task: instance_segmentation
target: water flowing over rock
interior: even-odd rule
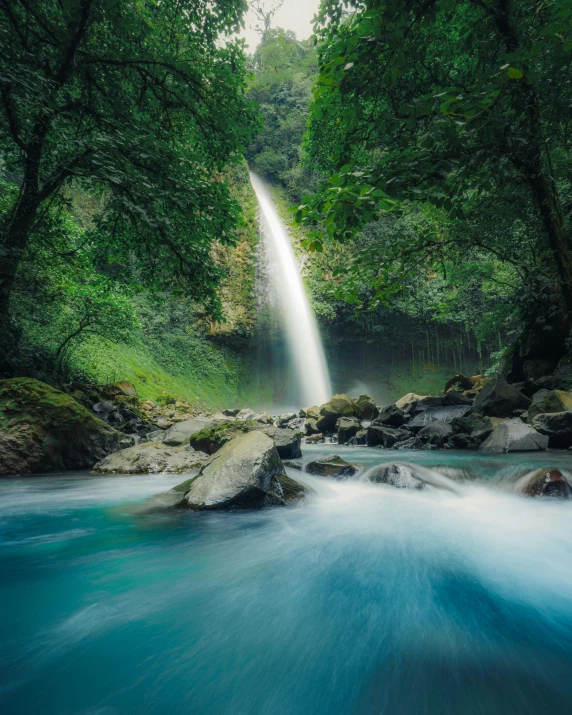
[[[96,417],[88,410],[67,394],[32,378],[14,378],[0,381],[0,475],[26,474],[91,468],[96,462],[112,452],[134,443],[133,437],[120,433]]]
[[[195,451],[189,451],[183,447],[172,447],[159,442],[146,442],[116,452],[99,461],[93,468],[93,473],[108,474],[148,474],[167,473],[180,474],[200,468],[208,458],[206,454]]]
[[[353,475],[357,472],[357,468],[346,461],[337,455],[332,456],[310,462],[306,467],[306,471],[310,474],[329,477],[348,477]]]
[[[262,235],[266,250],[267,259],[271,264],[269,268],[273,275],[273,282],[279,305],[291,358],[295,368],[294,378],[299,385],[299,404],[324,403],[332,393],[326,361],[317,325],[309,304],[289,236],[279,217],[268,193],[259,178],[251,173],[251,182],[260,206]]]
[[[524,486],[523,491],[527,496],[536,497],[548,497],[568,500],[572,499],[572,488],[568,480],[559,469],[541,469],[531,475],[528,475],[527,482]]]
[[[231,507],[250,508],[259,508],[265,506],[284,505],[286,502],[304,495],[304,487],[286,476],[279,454],[271,439],[260,432],[254,431],[235,438],[223,446],[217,453],[210,457],[196,477],[176,487],[176,491],[184,492],[179,505],[196,510],[213,509],[226,509]]]
[[[490,453],[498,453],[520,451],[534,451],[546,449],[549,441],[547,436],[541,434],[528,425],[517,419],[509,419],[496,426],[488,438],[479,446],[479,451]]]
[[[501,378],[499,378],[487,383],[476,398],[471,411],[492,417],[509,418],[513,416],[514,410],[522,409],[526,411],[531,403],[531,400],[514,387]]]
[[[452,480],[436,471],[428,469],[419,465],[396,462],[392,462],[373,467],[363,475],[363,480],[376,483],[387,484],[398,488],[422,490],[428,485],[458,493],[458,488]]]

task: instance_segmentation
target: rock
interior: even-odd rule
[[[287,429],[278,428],[271,425],[262,425],[253,421],[229,421],[216,424],[191,435],[189,442],[194,448],[210,455],[214,454],[228,442],[241,434],[257,430],[269,436],[274,442],[281,457],[288,459],[293,459],[301,456],[300,444],[301,440],[301,432]]]
[[[529,407],[527,420],[529,425],[537,415],[545,413],[557,413],[572,410],[572,392],[557,390],[550,390],[542,389],[533,395],[532,402]]]
[[[105,401],[94,404],[92,409],[95,414],[101,419],[107,419],[108,415],[115,411],[115,406],[110,401]]]
[[[186,449],[181,447],[171,447],[159,442],[145,442],[114,453],[99,461],[93,468],[93,473],[112,474],[144,474],[173,473],[178,474],[200,468],[208,458],[206,454],[194,451],[190,452]]]
[[[119,381],[121,382],[105,384],[101,388],[101,392],[107,396],[111,397],[115,397],[120,395],[137,398],[139,397],[138,393],[134,386],[129,381]]]
[[[161,416],[153,419],[153,424],[160,429],[164,430],[168,429],[173,426],[174,422],[171,420]]]
[[[360,429],[353,437],[348,440],[347,444],[360,445],[366,445],[367,441],[367,430]]]
[[[235,417],[239,414],[240,410],[240,408],[227,408],[222,411],[222,414],[227,417]]]
[[[551,387],[561,390],[568,391],[572,390],[572,364],[568,363],[564,364],[561,363],[553,375]]]
[[[487,438],[499,424],[501,424],[505,421],[501,418],[487,417],[482,417],[477,423],[470,435],[470,448],[475,448]]]
[[[285,425],[287,429],[300,430],[304,430],[305,420],[306,419],[297,417],[291,420]],[[279,425],[280,429],[284,425]]]
[[[272,419],[271,415],[267,412],[263,412],[257,414],[253,416],[252,420],[261,424],[270,424],[272,423]]]
[[[161,441],[170,446],[179,446],[189,443],[190,437],[203,429],[208,429],[216,424],[214,421],[201,417],[194,417],[177,423],[165,431],[162,436]]]
[[[471,409],[470,405],[451,405],[453,406],[433,407],[429,407],[418,414],[408,423],[408,427],[413,430],[419,430],[429,425],[434,422],[439,422],[449,424],[454,420],[465,416]]]
[[[358,417],[363,420],[373,420],[378,416],[379,410],[372,398],[365,394],[361,394],[353,401],[358,411]]]
[[[305,438],[305,443],[308,444],[324,443],[325,442],[325,438],[323,434],[321,433],[315,433]]]
[[[311,418],[317,421],[320,417],[320,406],[312,406],[305,408],[301,409],[299,415],[301,417]]]
[[[414,407],[414,413],[418,414],[429,409],[437,409],[472,405],[472,400],[466,398],[458,392],[452,390],[442,395],[425,397],[417,401]]]
[[[537,380],[548,375],[552,374],[556,366],[556,360],[553,358],[542,358],[538,359],[528,359],[523,362],[522,369],[524,375],[527,379]]]
[[[417,395],[416,393],[407,393],[407,394],[395,402],[395,407],[402,410],[408,405],[414,402],[425,399],[426,396]]]
[[[333,455],[322,459],[311,462],[306,466],[306,472],[315,475],[330,477],[341,477],[352,476],[357,472],[357,468],[347,462],[337,455]]]
[[[117,431],[101,420],[67,394],[32,378],[14,378],[0,381],[0,475],[26,474],[91,468],[96,462],[112,452],[134,443],[134,439]]]
[[[375,483],[387,484],[399,488],[423,490],[426,485],[424,481],[413,473],[412,468],[408,465],[395,463],[380,465],[367,473],[368,480]]]
[[[255,416],[256,414],[252,409],[248,408],[244,408],[237,413],[236,416],[237,419],[246,421],[247,420],[252,420]]]
[[[451,422],[452,430],[454,434],[463,434],[470,435],[477,426],[483,419],[483,415],[477,413],[466,416],[454,418]],[[492,432],[492,425],[491,430]]]
[[[416,436],[411,436],[406,439],[400,441],[394,444],[393,448],[397,450],[414,450],[422,448],[422,443],[418,440]]]
[[[548,497],[569,500],[572,498],[572,489],[570,484],[559,469],[554,469],[550,470],[542,469],[536,472],[525,487],[523,491],[527,496],[536,497]]]
[[[548,437],[548,446],[552,448],[566,449],[572,446],[572,409],[567,411],[554,413],[545,413],[536,415],[532,421],[532,427],[540,433]]]
[[[417,438],[421,441],[440,446],[449,438],[453,431],[451,425],[441,421],[436,420],[420,430],[417,434]]]
[[[445,445],[447,449],[466,449],[470,447],[471,442],[469,434],[463,433],[459,433],[457,434],[452,434]]]
[[[191,435],[189,442],[196,450],[212,455],[224,446],[227,442],[241,434],[256,430],[260,425],[251,421],[244,421],[228,420],[223,422],[217,422],[214,426],[203,429]]]
[[[527,410],[532,401],[514,387],[499,377],[485,385],[475,400],[471,412],[476,412],[493,417],[508,418],[512,416],[515,409],[522,409]]]
[[[495,427],[489,437],[479,446],[479,451],[489,453],[500,453],[518,451],[534,451],[546,449],[549,440],[547,436],[541,434],[528,425],[523,423],[519,418],[514,419],[507,419]]]
[[[290,421],[299,418],[293,411],[288,413],[284,413],[280,415],[277,419],[277,423],[279,427],[286,427]]]
[[[356,434],[361,428],[361,422],[356,418],[346,418],[344,417],[337,420],[336,427],[338,439],[338,444],[346,444],[348,440]]]
[[[307,417],[304,423],[304,427],[306,435],[318,434],[319,430],[317,426],[317,420],[312,418]]]
[[[337,421],[340,417],[359,417],[359,412],[351,398],[344,394],[339,394],[334,396],[331,400],[324,404],[320,408],[320,415],[316,425],[321,432],[334,432]]]
[[[369,447],[382,446],[385,448],[390,448],[397,442],[409,438],[412,434],[407,430],[397,429],[381,425],[376,425],[372,424],[367,429],[367,444]]]
[[[304,465],[300,462],[296,461],[285,460],[287,461],[283,461],[284,468],[285,467],[295,469],[302,472],[303,466]]]
[[[124,424],[125,420],[122,414],[118,411],[115,411],[108,414],[107,419],[108,423],[112,426],[117,428]]]
[[[211,456],[196,477],[178,486],[176,490],[184,493],[179,505],[196,510],[211,509],[226,509],[231,507],[250,508],[259,508],[265,506],[283,505],[288,501],[301,497],[304,493],[304,487],[286,476],[277,450],[269,436],[256,431],[237,436],[227,443],[215,454]]]
[[[279,456],[283,459],[295,459],[302,456],[301,447],[301,439],[302,433],[298,430],[279,428],[272,426],[260,426],[257,429],[272,439],[277,449]]]
[[[379,414],[373,422],[376,425],[384,425],[394,427],[400,427],[407,421],[404,412],[395,405],[389,405],[381,410]]]

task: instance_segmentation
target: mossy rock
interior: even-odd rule
[[[0,381],[0,475],[15,475],[91,468],[95,463],[109,454],[131,444],[132,439],[115,430],[99,419],[69,395],[46,384],[31,378],[14,378]]]
[[[211,455],[218,451],[228,442],[235,437],[255,430],[260,429],[260,425],[251,420],[244,421],[227,421],[221,422],[212,427],[200,431],[192,435],[190,439],[190,445],[196,450]]]

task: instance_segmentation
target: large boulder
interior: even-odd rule
[[[318,429],[322,432],[334,432],[337,420],[342,417],[359,417],[359,411],[356,406],[354,401],[346,394],[339,394],[334,396],[331,400],[324,404],[320,408],[320,416],[317,423]]]
[[[190,508],[194,510],[238,508],[259,508],[265,506],[283,505],[287,502],[303,495],[304,487],[286,476],[279,454],[270,437],[257,431],[253,431],[234,438],[208,459],[197,476],[174,488],[183,494],[179,506]]]
[[[191,436],[204,429],[208,429],[216,424],[216,422],[203,417],[193,417],[186,420],[176,423],[168,429],[164,431],[159,440],[170,446],[179,446],[188,444]]]
[[[468,414],[471,409],[470,405],[463,404],[459,405],[430,407],[420,412],[409,422],[408,427],[413,430],[419,430],[429,425],[434,422],[439,422],[449,424],[455,419],[461,418]]]
[[[411,433],[407,430],[393,428],[383,425],[376,425],[372,424],[367,429],[367,445],[370,447],[380,446],[386,448],[392,448],[396,443],[406,439],[411,436]]]
[[[211,455],[215,453],[231,440],[240,435],[253,431],[259,431],[267,435],[273,440],[281,458],[294,459],[301,456],[301,431],[279,428],[269,425],[262,425],[251,420],[241,421],[235,421],[220,422],[211,427],[202,430],[191,435],[190,444],[193,448]]]
[[[343,417],[338,420],[336,424],[338,444],[346,444],[350,438],[354,437],[361,429],[362,425],[358,418],[347,418]]]
[[[298,430],[279,428],[272,426],[260,425],[256,429],[271,438],[276,446],[279,456],[283,459],[296,459],[302,456],[301,447],[301,442],[302,432]]]
[[[537,415],[545,413],[557,413],[572,410],[572,392],[559,390],[551,390],[541,389],[533,395],[532,402],[528,408],[528,416],[527,420],[530,424]]]
[[[532,474],[523,490],[527,496],[536,497],[548,497],[568,500],[572,499],[572,488],[567,478],[557,469],[541,469]]]
[[[535,451],[547,449],[549,440],[547,436],[541,434],[519,419],[508,419],[496,426],[490,435],[479,447],[479,451],[489,453],[499,453],[519,451]]]
[[[318,434],[319,430],[317,426],[317,419],[306,417],[304,423],[304,427],[306,435]]]
[[[109,455],[95,464],[92,471],[96,473],[109,474],[146,474],[169,473],[180,474],[200,468],[209,457],[203,453],[189,450],[183,447],[171,447],[159,442],[146,442],[119,451]]]
[[[316,475],[330,477],[344,477],[351,476],[357,472],[357,468],[352,465],[337,455],[332,456],[310,462],[306,467],[306,471],[311,474]]]
[[[389,405],[381,410],[379,414],[373,422],[376,425],[384,425],[392,427],[401,427],[406,421],[406,417],[403,411],[395,405]]]
[[[372,420],[376,418],[379,413],[379,410],[372,398],[365,394],[361,394],[353,401],[358,411],[358,417],[363,420]]]
[[[87,409],[66,393],[32,378],[13,378],[0,381],[0,475],[26,474],[91,468],[96,462],[112,452],[134,443],[134,438],[120,433],[95,416]]]
[[[489,437],[495,428],[504,422],[504,418],[486,417],[481,416],[480,420],[475,424],[470,436],[471,443],[469,446],[476,447]]]
[[[435,420],[428,425],[422,428],[417,434],[417,438],[422,442],[436,445],[440,447],[446,442],[451,435],[453,430],[450,424],[437,420]]]
[[[205,428],[191,435],[189,442],[194,449],[205,453],[211,455],[218,451],[228,442],[241,434],[245,434],[258,428],[260,425],[251,421],[243,421],[233,420],[231,421],[219,421],[211,427]]]
[[[471,411],[492,417],[509,418],[513,416],[514,411],[520,409],[527,410],[532,401],[522,393],[500,377],[486,384],[476,398]]]
[[[320,417],[320,406],[309,406],[311,407],[304,408],[299,411],[299,417],[311,418],[317,421]]]
[[[532,419],[532,427],[540,433],[547,436],[549,441],[549,447],[565,449],[572,446],[572,410],[562,412],[538,414]]]
[[[426,398],[426,396],[422,396],[412,392],[408,393],[401,398],[395,402],[395,407],[402,410],[409,405],[413,403]]]

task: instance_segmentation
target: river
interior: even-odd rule
[[[335,451],[365,470],[372,465],[392,460],[421,463],[453,480],[457,490],[408,491],[352,479],[344,481],[301,476],[315,491],[296,507],[238,513],[198,513],[146,509],[149,499],[183,480],[176,476],[93,477],[86,474],[6,479],[0,482],[1,593],[0,710],[4,715],[113,715],[118,714],[311,715],[569,715],[572,703],[572,503],[526,498],[510,489],[517,476],[536,466],[571,466],[570,456],[553,454],[489,456],[442,452],[395,453],[361,448],[336,447]],[[304,462],[334,449],[326,446],[305,446]]]

